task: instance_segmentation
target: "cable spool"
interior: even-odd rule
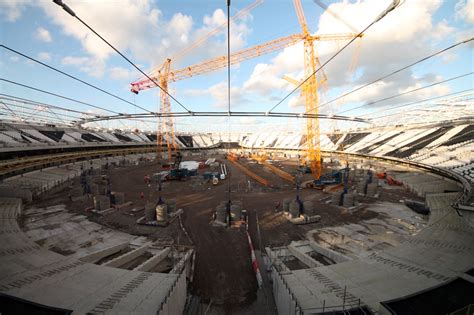
[[[240,220],[241,216],[241,212],[242,208],[241,205],[233,204],[235,205],[231,205],[230,212],[231,210],[231,218],[235,220]]]
[[[164,204],[158,204],[155,209],[156,209],[156,220],[159,221],[166,221],[168,218],[167,205],[163,203]]]

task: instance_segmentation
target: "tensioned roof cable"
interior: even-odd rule
[[[11,95],[0,93],[0,99],[19,102],[26,104],[44,106],[52,108],[69,112],[79,113],[85,115],[96,116],[96,114],[80,111],[53,105],[47,103],[34,101],[29,99],[19,97]]]
[[[448,82],[468,76],[474,74],[474,72],[470,72],[461,75],[444,80],[433,83],[419,88],[414,89],[401,93],[393,95],[374,101],[353,108],[338,112],[337,114],[340,114],[348,112],[357,109],[363,108],[363,107],[371,105],[395,98],[401,96],[415,92],[428,88],[444,83]]]
[[[440,96],[438,96],[413,102],[406,104],[404,104],[393,106],[387,109],[388,108],[379,109],[379,110],[368,113],[363,114],[358,116],[359,117],[368,116],[381,112],[386,112],[387,110],[391,110],[403,107],[406,107],[429,101],[447,97],[471,91],[474,91],[471,89],[466,89],[464,90],[447,94]],[[372,117],[369,119],[376,119],[380,117],[375,116],[377,117]],[[380,116],[383,117],[385,116]]]
[[[165,89],[162,87],[152,78],[142,70],[134,63],[116,48],[96,31],[90,26],[80,18],[79,18],[73,10],[61,0],[53,0],[53,2],[62,7],[64,11],[65,11],[69,14],[74,17],[91,31],[103,41],[124,59],[136,69],[143,75],[151,81],[159,88],[165,93],[187,112],[192,112],[188,109],[180,102]]]
[[[443,49],[423,58],[416,61],[410,64],[392,72],[384,76],[350,91],[343,94],[327,102],[320,104],[318,108],[329,104],[346,96],[356,92],[368,86],[372,85],[385,79],[396,74],[413,66],[420,63],[432,58],[447,51],[456,47],[474,40],[474,36],[470,38],[452,45]]]
[[[37,88],[24,84],[2,78],[0,78],[0,81],[2,81],[33,90],[43,93],[47,94],[61,98],[81,104],[92,107],[98,109],[99,109],[119,115],[120,113],[111,110],[98,106],[74,99],[58,94],[47,91]]]
[[[0,43],[0,47],[1,47],[12,52],[17,54],[23,57],[39,64],[50,69],[68,77],[86,85],[102,92],[108,95],[120,100],[133,106],[141,109],[148,112],[152,113],[152,111],[146,109],[140,106],[130,102],[124,99],[105,90],[76,77],[67,73],[63,71],[46,64],[32,57],[26,55],[18,51],[1,44]]]

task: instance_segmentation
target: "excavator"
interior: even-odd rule
[[[182,160],[182,156],[180,152],[177,152],[173,163],[170,167],[169,171],[165,171],[158,173],[153,176],[159,176],[164,180],[182,180],[192,175],[190,171],[188,169],[184,168],[180,168],[180,165]]]

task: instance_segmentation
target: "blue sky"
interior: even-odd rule
[[[324,69],[328,78],[327,91],[322,97],[323,102],[455,43],[473,37],[474,1],[406,0],[403,5],[371,28],[361,41],[352,45]],[[2,44],[33,57],[152,111],[157,111],[159,106],[158,88],[143,91],[136,95],[129,92],[129,83],[140,77],[139,73],[91,34],[75,19],[64,12],[51,1],[0,0],[0,34]],[[150,70],[225,21],[225,1],[164,1],[142,0],[75,1],[65,0],[67,4],[85,21],[115,45],[144,70]],[[301,44],[247,61],[232,68],[232,109],[236,111],[267,111],[291,90],[292,86],[281,78],[284,74],[300,80],[303,76],[303,53]],[[390,78],[321,109],[325,113],[338,113],[379,99],[473,71],[472,41]],[[118,112],[135,113],[142,111],[2,49],[0,69],[1,77],[80,100]],[[231,45],[233,51],[254,46],[270,40],[301,32],[292,1],[267,0],[255,7],[247,16],[232,23]],[[173,83],[170,91],[180,102],[193,111],[220,111],[226,109],[227,74],[226,69]],[[325,5],[358,31],[369,23],[388,5],[389,1],[370,0],[350,1],[326,1]],[[473,87],[473,75],[459,80],[345,113],[352,116],[367,115],[381,108],[448,94]],[[302,2],[310,32],[320,34],[350,33],[350,29],[312,1]],[[172,64],[175,69],[226,54],[226,34],[221,32],[181,60]],[[82,111],[98,112],[96,109],[0,82],[1,93],[22,97]],[[179,130],[198,130],[206,132],[227,120],[221,119],[188,118],[177,121]],[[263,124],[282,124],[289,129],[302,123],[297,121],[244,118],[232,118],[235,128],[261,128]],[[316,46],[322,63],[346,42],[344,41],[319,42]],[[300,93],[296,92],[275,111],[302,112],[304,107]],[[143,128],[154,128],[154,123],[127,122],[105,125]],[[250,5],[254,1],[236,1],[232,2],[231,15]],[[172,102],[172,111],[180,111],[179,106]],[[332,125],[322,121],[322,128],[328,128]],[[349,71],[353,59],[359,60]]]

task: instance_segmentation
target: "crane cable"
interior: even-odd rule
[[[228,148],[227,157],[229,157],[230,151],[231,120],[230,113],[231,115],[231,76],[230,53],[230,10],[231,0],[227,0],[227,71],[228,87],[227,85],[228,103]],[[231,215],[230,211],[231,203],[231,185],[230,178],[229,175],[227,179],[228,183],[228,197],[227,212],[229,223],[229,227],[230,225]]]
[[[162,87],[152,78],[142,70],[134,63],[116,48],[96,31],[80,18],[76,14],[72,9],[61,0],[53,0],[54,3],[62,7],[64,11],[65,11],[73,17],[74,17],[91,31],[110,47],[124,59],[143,75],[152,82],[179,105],[182,108],[189,113],[193,113],[172,95],[168,91]]]
[[[2,78],[0,78],[0,81],[3,81],[9,83],[26,88],[37,91],[43,93],[61,98],[78,103],[84,105],[98,109],[115,114],[120,115],[120,113],[98,106],[94,105],[81,101],[67,97],[62,95],[47,91],[37,88],[24,84]]]
[[[322,69],[337,56],[344,50],[353,42],[358,38],[362,36],[368,29],[383,18],[390,12],[394,10],[399,4],[401,0],[393,0],[392,4],[385,10],[373,21],[366,27],[360,32],[356,35],[347,43],[326,61],[319,67],[310,75],[305,79],[301,82],[281,100],[268,111],[268,113],[272,112],[273,110],[281,104],[296,91],[304,84],[313,76]]]
[[[10,51],[23,57],[39,64],[43,66],[59,73],[86,85],[102,92],[108,95],[120,100],[133,106],[141,109],[148,112],[152,113],[152,112],[138,105],[132,103],[124,99],[105,90],[96,86],[76,77],[56,68],[55,68],[36,59],[20,52],[14,49],[8,47],[0,43],[0,47]]]

